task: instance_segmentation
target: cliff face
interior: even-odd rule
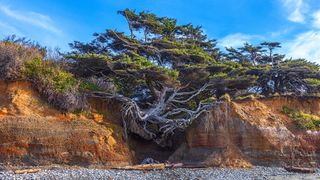
[[[74,165],[115,166],[128,165],[142,160],[147,157],[151,157],[157,160],[164,161],[168,160],[173,162],[201,163],[209,166],[248,167],[255,165],[277,166],[282,165],[302,165],[306,166],[320,164],[320,132],[309,132],[297,128],[293,120],[281,112],[283,105],[314,115],[320,115],[320,98],[300,98],[283,97],[269,99],[247,100],[223,103],[215,107],[208,113],[204,114],[193,123],[186,133],[175,137],[175,146],[178,146],[176,150],[161,149],[154,144],[137,138],[130,138],[130,148],[124,137],[120,119],[119,104],[111,102],[107,102],[92,98],[88,100],[93,112],[90,116],[70,114],[64,114],[47,105],[32,88],[30,83],[24,82],[0,82],[0,163],[32,165],[44,165],[53,163]],[[182,140],[182,146],[178,145]]]
[[[108,107],[110,111],[103,111],[103,109],[94,109],[103,107],[93,107],[93,110],[101,112],[94,114],[92,118],[71,114],[63,114],[51,107],[41,100],[37,92],[34,91],[30,83],[24,82],[11,82],[13,83],[0,82],[0,162],[27,165],[44,165],[54,163],[64,164],[89,165],[100,165],[113,166],[126,165],[132,163],[132,157],[128,147],[123,138],[123,132],[119,122],[112,121],[108,120],[113,116],[111,106]],[[90,99],[94,106],[99,103],[96,99]]]
[[[300,165],[307,166],[319,164],[320,145],[320,132],[309,132],[297,128],[293,120],[281,112],[283,106],[294,108],[310,114],[319,115],[320,111],[320,99],[313,98],[307,99],[296,99],[288,97],[283,97],[279,98],[254,100],[247,100],[235,102],[226,102],[212,109],[212,111],[195,121],[187,132],[186,141],[170,158],[171,161],[201,163],[211,166],[249,167],[253,165],[265,165],[269,166],[280,165]]]

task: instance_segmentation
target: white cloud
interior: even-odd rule
[[[318,12],[317,10],[314,14],[313,12],[312,18],[313,16],[313,27],[316,28],[320,29],[320,10]]]
[[[308,8],[307,9],[307,4],[304,3],[304,0],[281,0],[285,8],[287,8],[287,9],[289,13],[288,20],[292,21],[293,22],[300,23],[304,23],[305,22],[305,18],[304,14],[306,13]]]
[[[291,28],[287,28],[285,29],[273,32],[271,32],[269,33],[271,37],[271,38],[275,38],[280,37],[289,33],[292,29]]]
[[[57,35],[61,35],[62,33],[62,31],[56,27],[55,27],[53,22],[51,18],[50,17],[39,13],[33,12],[25,12],[14,10],[6,6],[2,5],[0,5],[0,11],[6,15],[7,16],[22,22],[38,27],[55,34]]]
[[[298,58],[304,58],[308,60],[320,63],[320,31],[310,30],[312,31],[305,32],[300,34],[293,40],[286,43],[284,43],[283,48],[287,55],[287,57]]]
[[[225,37],[218,41],[219,45],[223,47],[233,47],[235,48],[243,46],[243,44],[247,42],[251,42],[257,40],[261,40],[264,38],[261,36],[255,35],[251,35],[239,33],[235,33],[237,34],[232,34],[225,36]]]
[[[240,33],[235,33],[237,34],[232,34],[227,36],[223,38],[219,41],[220,45],[224,47],[237,47],[241,46],[246,42],[248,42],[253,38],[249,35],[242,34]]]

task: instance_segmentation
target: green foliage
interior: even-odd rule
[[[54,86],[56,91],[61,92],[65,92],[65,91],[70,89],[77,85],[78,81],[78,80],[75,79],[72,74],[61,70],[57,70],[56,72],[57,74],[52,77],[53,86]]]
[[[29,47],[31,46],[23,44],[19,44],[9,41],[2,41],[4,42],[0,42],[0,80],[16,80],[23,79],[23,72],[26,61],[27,62],[34,59],[42,59],[44,56],[42,50],[38,49],[34,47]]]
[[[190,24],[178,25],[177,20],[167,17],[161,17],[149,12],[138,12],[127,9],[118,12],[128,21],[129,34],[109,29],[102,33],[95,33],[92,41],[88,43],[75,42],[70,45],[73,51],[65,55],[68,60],[68,70],[51,61],[42,61],[43,58],[33,58],[21,66],[27,78],[50,86],[54,92],[59,93],[82,90],[99,91],[107,91],[107,87],[102,89],[98,85],[113,82],[113,89],[125,96],[134,97],[141,95],[145,96],[142,103],[152,104],[164,87],[177,88],[185,86],[191,90],[197,89],[206,83],[210,84],[208,90],[199,95],[202,99],[197,100],[201,101],[212,96],[218,98],[227,94],[233,99],[245,94],[261,94],[265,96],[288,94],[304,95],[308,93],[318,94],[320,82],[319,66],[302,59],[294,60],[284,60],[284,56],[276,53],[277,49],[282,46],[277,42],[264,42],[257,46],[246,43],[241,48],[227,48],[227,54],[223,54],[216,46],[216,41],[209,39],[200,26]],[[96,78],[100,80],[97,84],[85,81],[91,78]],[[76,78],[84,80],[80,81]]]
[[[306,78],[305,81],[306,79],[307,83],[313,86],[320,86],[320,79],[312,78]]]
[[[135,53],[132,53],[132,57],[125,55],[125,56],[121,61],[121,62],[129,64],[133,66],[133,70],[151,70],[155,72],[153,73],[165,74],[170,79],[173,81],[176,81],[179,75],[179,71],[165,67],[157,65],[153,63],[149,60],[146,58]]]
[[[228,78],[228,74],[226,73],[221,72],[214,74],[208,77],[211,78],[213,79],[214,78]]]
[[[287,106],[283,106],[282,108],[282,112],[286,114],[291,116],[291,113],[292,115],[295,111],[295,110],[290,108]]]
[[[283,106],[282,108],[282,112],[290,117],[296,121],[298,127],[302,129],[315,130],[319,130],[320,128],[320,117],[315,115],[307,114],[297,110],[290,108],[286,106]]]
[[[238,69],[243,67],[243,65],[239,63],[229,60],[223,60],[221,63],[224,65],[229,67],[233,69]]]
[[[177,79],[179,76],[179,71],[172,69],[165,68],[163,69],[168,76],[173,80],[177,80]]]
[[[60,110],[70,112],[83,109],[87,106],[85,97],[79,91],[79,80],[76,79],[73,74],[63,69],[59,63],[55,61],[48,61],[36,59],[26,63],[24,73],[27,78],[32,81],[34,85],[43,97],[47,99],[47,102],[56,107]]]
[[[51,85],[54,89],[54,91],[61,93],[69,90],[78,85],[78,81],[71,73],[66,71],[62,69],[54,62],[50,61],[46,61],[38,59],[36,59],[26,63],[26,67],[25,70],[26,76],[33,80],[40,80],[46,83]]]
[[[81,90],[97,91],[102,91],[102,90],[97,84],[89,82],[81,82],[79,86]]]
[[[125,55],[123,59],[121,61],[128,64],[133,65],[136,69],[140,69],[140,70],[149,68],[157,66],[151,62],[151,61],[146,58],[135,53],[133,53],[132,57],[131,57],[127,55]]]
[[[291,69],[289,68],[294,69],[292,68],[306,69],[313,72],[319,72],[320,68],[316,63],[313,63],[304,59],[293,59],[295,60],[290,59],[292,60],[287,60],[282,63],[281,62],[281,67],[284,68]]]

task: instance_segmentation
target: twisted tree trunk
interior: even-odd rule
[[[144,109],[140,108],[138,104],[133,99],[117,94],[111,94],[99,92],[94,92],[95,95],[103,98],[115,100],[121,102],[122,106],[121,112],[123,124],[125,129],[125,133],[127,136],[127,132],[134,133],[147,140],[152,140],[160,145],[170,136],[174,134],[175,130],[179,129],[183,130],[191,124],[193,120],[200,116],[203,113],[208,111],[215,103],[209,102],[210,103],[199,102],[195,108],[188,108],[188,103],[201,93],[207,89],[210,85],[206,84],[199,89],[192,91],[183,91],[183,88],[169,88],[165,87],[161,92],[159,97],[156,102],[148,108]]]

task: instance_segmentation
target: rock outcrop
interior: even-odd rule
[[[255,100],[246,100],[235,102],[226,102],[214,108],[208,113],[197,120],[193,124],[186,133],[186,142],[170,157],[170,161],[176,162],[197,163],[201,163],[208,166],[249,167],[253,165],[280,166],[290,165],[303,166],[314,166],[319,164],[320,145],[320,132],[313,132],[299,129],[289,117],[281,112],[283,105],[300,110],[310,114],[319,115],[320,111],[320,99],[316,98],[302,98],[280,97],[278,98]]]
[[[92,113],[92,117],[88,117],[83,115],[68,114],[64,114],[47,105],[34,90],[29,82],[0,82],[0,163],[19,165],[45,165],[54,163],[61,164],[90,166],[114,166],[127,165],[132,163],[132,156],[127,144],[123,139],[123,131],[120,125],[120,122],[116,122],[113,112],[117,112],[117,109],[112,110],[110,105],[108,111],[102,109],[97,109],[99,104],[101,108],[105,108],[104,103],[91,98],[92,110],[100,113]]]

